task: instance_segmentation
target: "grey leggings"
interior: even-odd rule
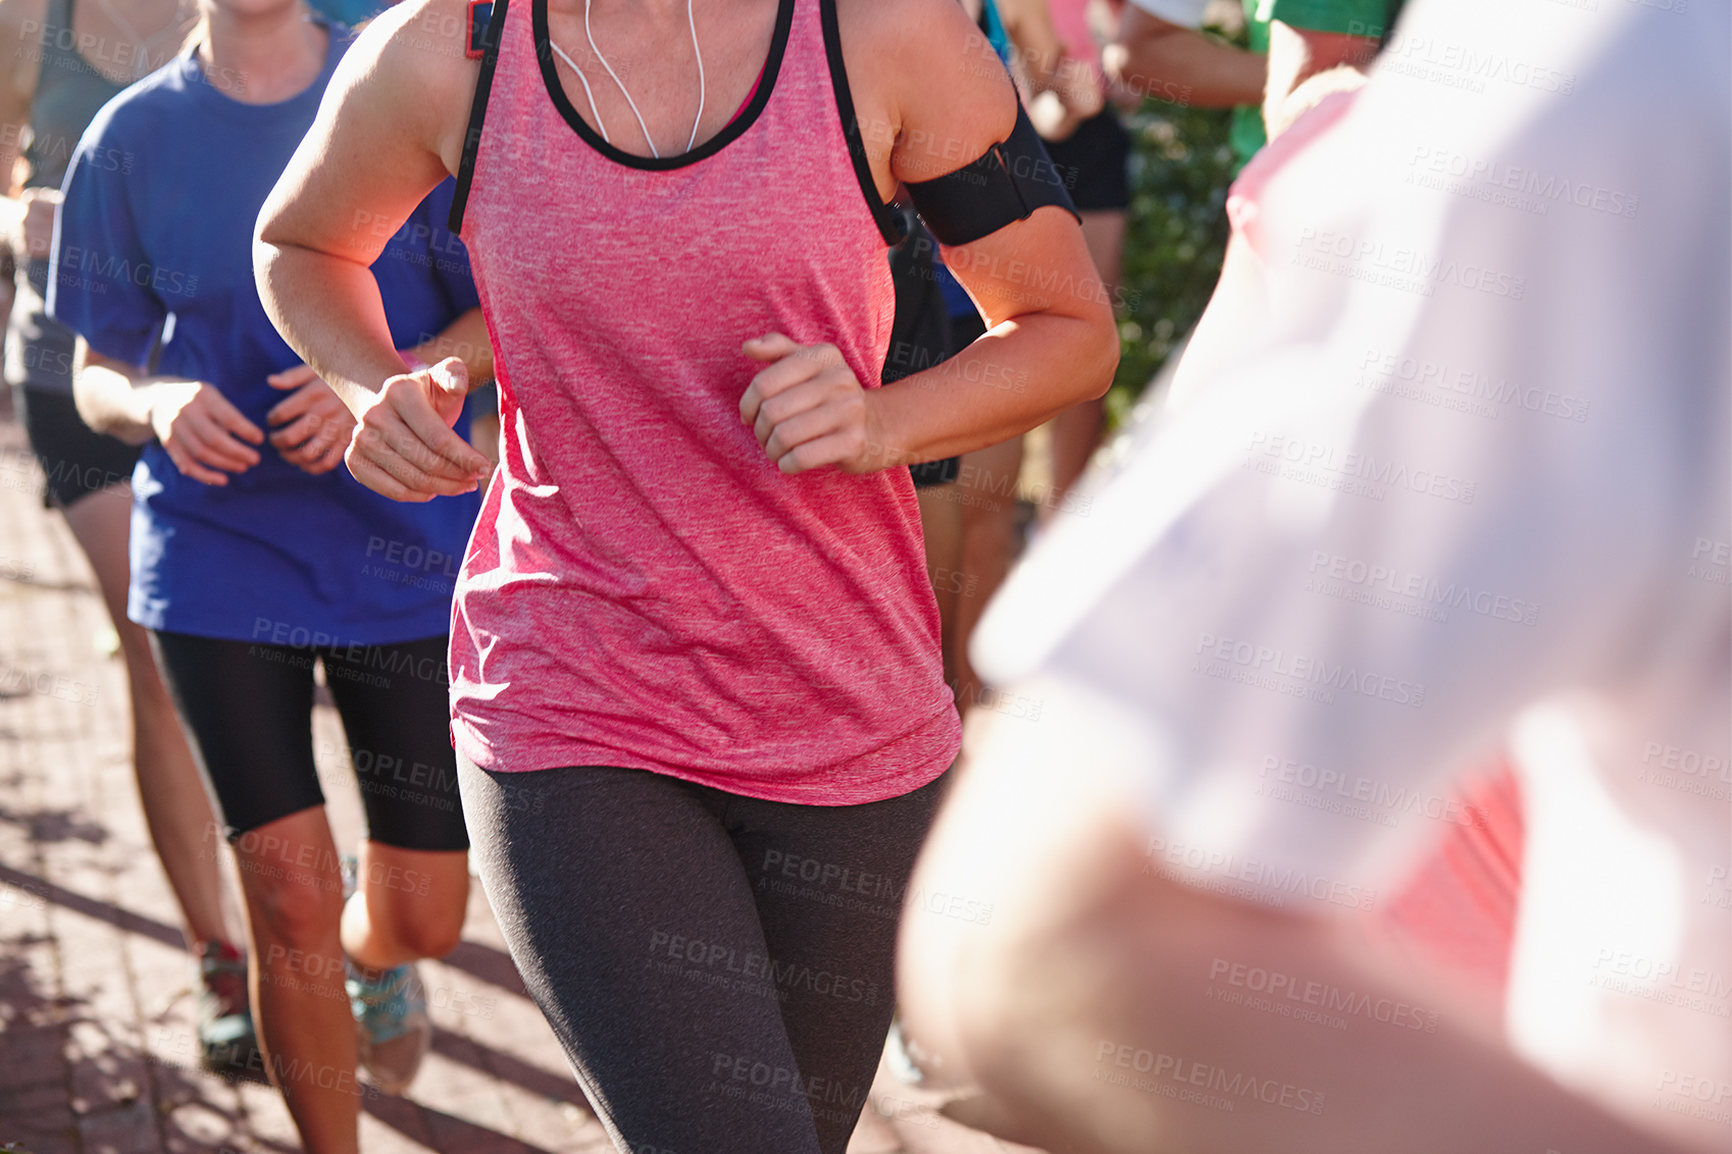
[[[886,801],[845,807],[806,806],[750,799],[639,770],[591,767],[508,773],[484,771],[459,756],[459,779],[467,822],[486,893],[529,991],[554,1029],[592,1105],[620,1149],[635,1154],[843,1154],[869,1090],[892,1014],[894,937],[903,890],[946,779]]]

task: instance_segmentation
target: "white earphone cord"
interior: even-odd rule
[[[590,0],[585,0],[585,33],[592,51],[618,87],[637,121],[654,158],[660,159],[660,154],[633,99],[594,41],[590,23]],[[704,68],[695,28],[692,0],[687,0],[688,20],[697,64],[699,83],[699,100],[686,151],[690,151],[694,144],[705,106],[706,90]],[[583,86],[599,131],[606,143],[611,144],[611,140],[600,115],[586,77],[569,55],[549,38],[550,47],[576,74]]]

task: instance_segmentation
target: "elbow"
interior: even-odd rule
[[[1117,322],[1110,303],[1103,298],[1080,320],[1086,329],[1076,363],[1084,369],[1077,374],[1079,392],[1078,401],[1099,399],[1110,389],[1120,360],[1121,350]]]
[[[279,254],[279,250],[269,230],[270,222],[266,216],[261,216],[254,233],[252,248],[252,262],[255,284],[258,294],[273,322],[277,320],[274,308],[275,298],[273,291],[273,266]]]

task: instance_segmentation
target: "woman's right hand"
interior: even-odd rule
[[[365,486],[392,500],[423,503],[439,496],[463,494],[475,490],[492,469],[489,460],[453,430],[468,391],[467,369],[460,359],[449,356],[435,365],[389,378],[360,417],[345,457],[352,475]]]
[[[239,474],[259,463],[260,456],[251,446],[264,443],[264,434],[212,385],[194,381],[171,381],[152,384],[149,406],[149,425],[180,472],[207,485],[226,486],[229,474]]]

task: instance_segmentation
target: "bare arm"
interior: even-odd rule
[[[25,226],[32,202],[48,190],[29,190],[17,197],[11,195],[13,174],[27,134],[33,94],[39,72],[39,47],[46,4],[39,0],[0,0],[0,186],[0,241],[24,256],[47,257],[52,228],[53,204],[46,199],[27,235]]]
[[[1564,1088],[1516,1056],[1502,1040],[1496,1011],[1460,994],[1354,924],[1257,906],[1191,888],[1150,869],[1142,795],[1081,760],[993,757],[993,738],[973,729],[969,747],[986,751],[962,769],[910,881],[909,892],[953,895],[964,909],[990,909],[986,923],[909,908],[902,919],[898,999],[906,1026],[924,1050],[936,1052],[942,1076],[970,1081],[984,1092],[965,1110],[967,1119],[1022,1144],[1083,1154],[1176,1154],[1228,1150],[1328,1154],[1344,1151],[1568,1151],[1574,1154],[1681,1154]],[[1348,1033],[1248,1009],[1207,993],[1232,966],[1279,975],[1436,1017],[1434,1030],[1356,1020]],[[1241,1094],[1235,1109],[1212,1108],[1206,1092],[1186,1101],[1178,1092],[1218,1074],[1215,1084],[1255,1076],[1267,1095],[1259,1102]],[[1024,720],[994,718],[1004,731],[1029,726]],[[1018,733],[999,738],[1045,741],[1044,736]],[[1064,722],[1043,715],[1036,729]]]
[[[319,115],[260,214],[255,243],[255,269],[261,299],[283,336],[363,420],[346,459],[358,479],[395,500],[417,500],[470,491],[489,468],[485,457],[451,431],[485,343],[475,317],[459,320],[470,355],[442,359],[434,370],[408,374],[392,343],[379,289],[369,269],[389,238],[427,194],[456,167],[478,66],[462,54],[467,7],[459,0],[412,0],[380,15],[348,52],[328,90]]]
[[[80,338],[75,358],[74,397],[79,414],[92,429],[136,445],[159,439],[180,472],[209,485],[226,485],[228,474],[238,474],[260,462],[255,446],[264,443],[264,434],[211,385],[195,381],[148,375],[140,367],[95,352]]]
[[[81,338],[77,343],[74,396],[79,415],[91,429],[117,438],[131,445],[143,445],[155,437],[150,420],[150,405],[156,381],[133,365],[93,352]]]
[[[1210,37],[1201,32],[1160,19],[1131,4],[1124,9],[1117,42],[1106,50],[1105,63],[1113,83],[1135,95],[1200,107],[1225,107],[1260,104],[1264,93],[1265,58]]]
[[[1379,48],[1377,39],[1296,28],[1277,20],[1271,22],[1267,86],[1261,102],[1268,137],[1273,139],[1330,92],[1356,88],[1365,82],[1365,71]]]
[[[946,249],[946,263],[978,304],[989,332],[949,362],[867,393],[872,429],[881,450],[857,463],[867,468],[937,459],[1008,440],[1080,401],[1104,394],[1117,363],[1118,341],[1109,296],[1103,291],[1076,220],[1057,208],[1045,208],[970,245]],[[847,66],[880,195],[888,198],[899,182],[928,180],[960,167],[1009,135],[1016,115],[1015,93],[1003,69],[980,59],[978,32],[951,0],[898,0],[894,14],[879,14],[876,1],[841,6],[841,31]]]

